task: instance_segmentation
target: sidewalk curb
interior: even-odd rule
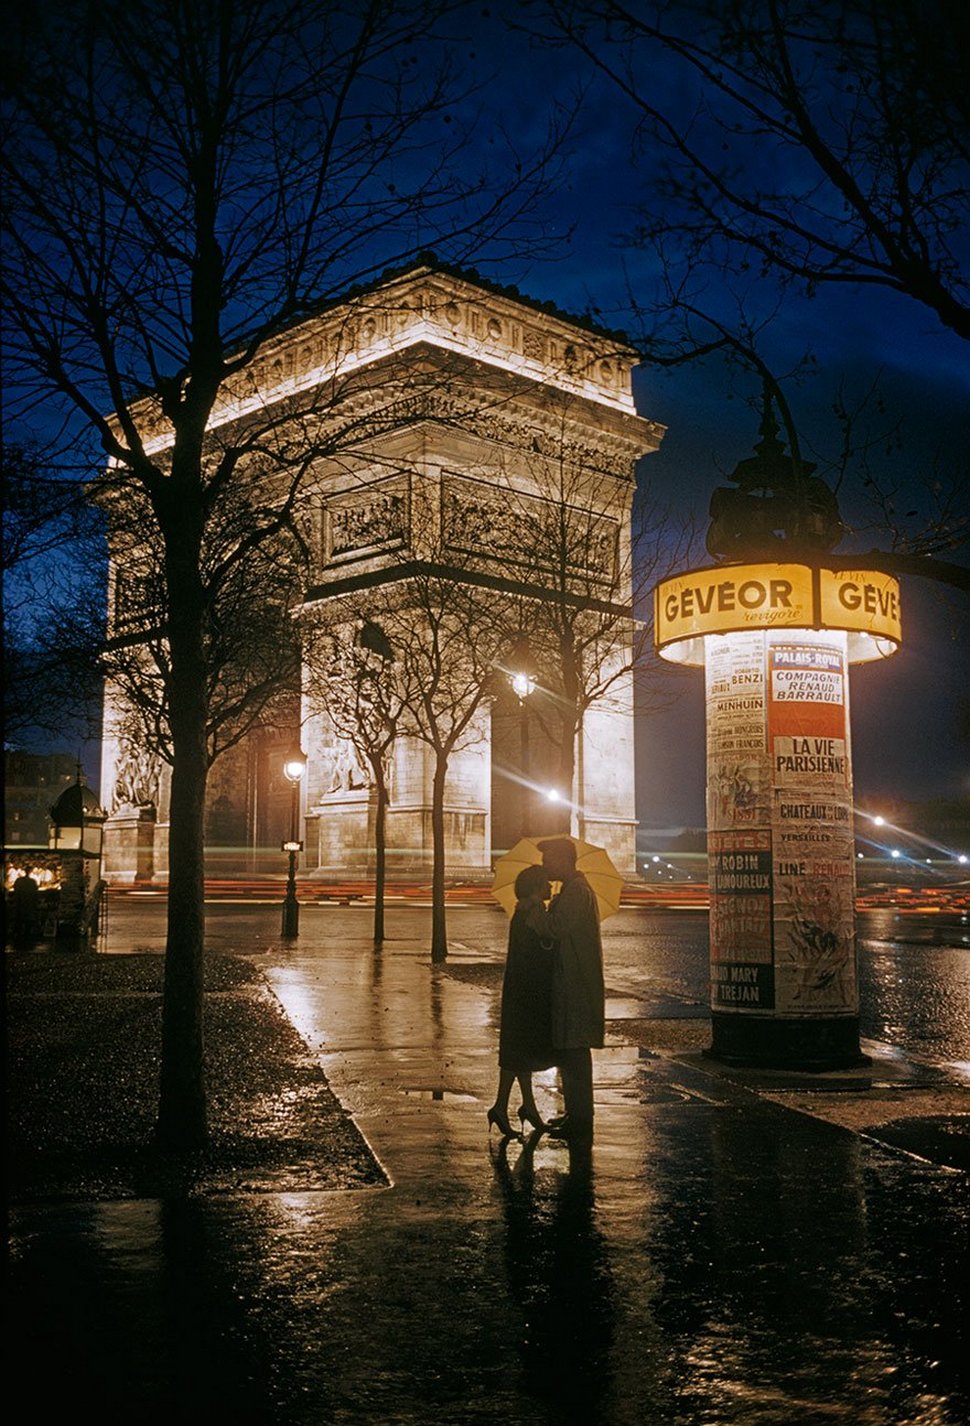
[[[871,1064],[846,1071],[814,1073],[724,1065],[703,1052],[691,1051],[668,1056],[672,1061],[716,1081],[811,1118],[840,1127],[883,1150],[964,1175],[970,1175],[970,1085],[944,1068],[873,1053]]]

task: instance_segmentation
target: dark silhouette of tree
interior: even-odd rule
[[[487,709],[503,638],[494,600],[485,590],[462,579],[462,570],[442,564],[439,556],[412,570],[400,595],[382,614],[381,624],[395,652],[395,663],[400,665],[400,689],[404,699],[402,729],[430,750],[432,765],[431,829],[432,837],[432,901],[431,962],[444,963],[448,953],[446,903],[447,854],[445,800],[449,762],[455,752],[485,737],[481,721]]]
[[[462,6],[358,0],[341,7],[204,0],[57,1],[18,12],[7,32],[3,168],[7,220],[3,296],[7,314],[8,424],[26,427],[40,421],[78,461],[107,467],[101,494],[122,501],[121,530],[137,515],[164,617],[145,630],[144,648],[164,697],[157,732],[172,758],[169,896],[158,1142],[171,1150],[195,1150],[207,1141],[202,1032],[203,828],[207,771],[226,720],[210,718],[213,697],[230,697],[214,664],[226,605],[246,603],[244,571],[299,534],[291,513],[315,451],[332,452],[360,432],[348,381],[332,383],[264,410],[254,372],[279,332],[433,243],[452,261],[469,261],[486,241],[496,261],[535,238],[531,203],[547,174],[549,153],[521,160],[497,142],[490,161],[470,159],[469,97],[443,33]]]
[[[824,481],[843,504],[844,538],[853,545],[853,558],[864,559],[868,567],[896,576],[915,576],[963,593],[970,591],[970,569],[953,558],[970,540],[970,514],[967,497],[970,480],[970,458],[958,456],[942,468],[933,452],[920,451],[915,459],[905,454],[900,412],[888,410],[877,375],[867,389],[850,397],[843,381],[833,395],[831,405],[837,437],[821,446],[805,437],[798,413],[799,390],[815,380],[815,361],[810,354],[781,374],[764,353],[777,307],[756,321],[741,301],[730,316],[720,315],[682,288],[676,291],[668,284],[663,297],[644,318],[646,324],[661,322],[663,335],[655,325],[647,345],[649,362],[669,368],[719,359],[753,411],[760,411],[766,398],[774,403],[782,429],[792,487],[810,507],[812,494]],[[908,491],[892,473],[892,457],[905,457]]]
[[[630,293],[646,362],[665,367],[720,358],[756,408],[767,381],[785,425],[794,480],[804,489],[807,458],[852,500],[854,517],[846,522],[858,555],[866,531],[882,545],[863,553],[870,566],[895,575],[917,575],[966,592],[970,576],[952,557],[969,537],[966,461],[939,472],[921,451],[923,513],[899,504],[898,484],[873,455],[899,444],[891,421],[877,420],[878,390],[851,398],[843,387],[833,400],[842,449],[820,457],[796,431],[795,403],[783,396],[790,377],[804,378],[816,358],[810,352],[793,372],[780,375],[766,354],[778,318],[791,318],[793,303],[828,289],[844,292],[846,303],[868,289],[885,292],[935,315],[941,336],[970,339],[966,233],[970,230],[970,105],[964,70],[970,39],[970,14],[959,3],[867,0],[676,0],[636,5],[617,0],[550,1],[533,24],[550,43],[575,47],[621,96],[630,117],[632,149],[645,192],[631,204],[637,220],[624,241],[649,253],[654,300]]]
[[[525,712],[556,756],[551,779],[561,798],[544,809],[544,832],[573,831],[572,796],[584,719],[589,711],[614,699],[631,700],[636,683],[641,716],[667,705],[676,694],[677,679],[653,652],[650,592],[655,582],[677,567],[691,541],[690,521],[678,521],[635,486],[632,476],[575,447],[571,426],[577,415],[572,398],[546,395],[557,433],[546,436],[544,455],[529,460],[532,494],[509,488],[505,498],[519,529],[513,570],[520,591],[504,617],[508,647],[520,641],[532,659],[535,682]]]
[[[635,114],[638,153],[661,158],[656,195],[641,207],[639,238],[680,244],[680,266],[715,268],[733,282],[739,272],[768,274],[812,292],[824,284],[883,287],[921,304],[959,337],[970,339],[970,289],[965,264],[970,195],[970,95],[966,81],[966,56],[970,48],[970,14],[960,0],[893,0],[744,0],[630,4],[617,0],[565,3],[548,4],[552,33],[575,44],[622,92]]]

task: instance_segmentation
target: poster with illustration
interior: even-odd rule
[[[769,635],[767,650],[767,726],[772,794],[770,823],[772,832],[776,1009],[791,1014],[855,1012],[858,1006],[854,934],[854,866],[847,668],[843,634],[809,634],[802,640]]]

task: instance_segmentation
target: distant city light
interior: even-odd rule
[[[873,819],[874,824],[878,826],[885,825],[885,821],[884,817],[880,815],[876,815]]]
[[[958,861],[962,864],[966,863],[968,859],[965,854],[960,854],[958,857]]]
[[[560,800],[560,795],[557,789],[551,788],[546,792],[547,799],[551,802],[556,802]]]
[[[891,858],[897,859],[901,857],[901,851],[897,849],[893,849],[891,852]]]

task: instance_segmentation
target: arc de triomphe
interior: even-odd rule
[[[301,489],[301,520],[314,561],[303,603],[309,615],[408,600],[407,590],[429,569],[446,574],[495,606],[546,628],[553,654],[565,628],[584,659],[575,731],[562,735],[565,676],[540,648],[532,692],[521,702],[500,692],[484,701],[450,759],[444,797],[449,877],[486,877],[494,857],[531,823],[538,832],[564,826],[544,806],[542,789],[560,775],[563,737],[570,742],[572,787],[559,787],[560,811],[575,832],[608,847],[624,875],[635,871],[631,509],[636,461],[659,446],[664,428],[636,414],[630,377],[639,355],[624,339],[470,275],[429,262],[384,279],[279,334],[262,352],[213,419],[245,422],[248,411],[295,410],[302,394],[340,388],[342,419],[356,422],[354,438],[316,460]],[[210,774],[207,802],[207,873],[212,876],[279,873],[281,839],[289,835],[290,788],[282,776],[283,757],[298,735],[308,760],[300,801],[301,877],[365,878],[372,865],[374,790],[361,758],[320,705],[305,677],[298,726],[260,728],[216,761]],[[109,687],[105,703],[101,798],[111,809],[104,836],[107,881],[165,880],[169,778],[164,763],[122,735],[123,713],[117,690]],[[420,877],[430,872],[432,750],[415,737],[401,737],[389,755],[388,874]],[[497,661],[497,687],[514,662],[512,649]],[[122,590],[121,571],[112,570],[112,591]]]

